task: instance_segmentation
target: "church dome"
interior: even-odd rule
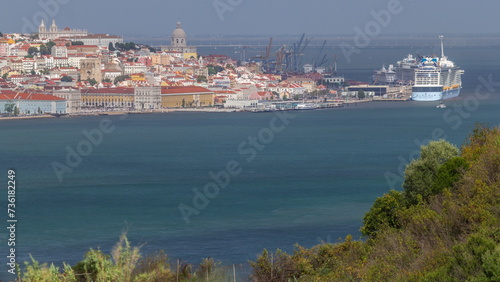
[[[183,30],[180,22],[177,22],[177,26],[175,30],[172,33],[172,38],[186,38],[186,34],[184,30]]]

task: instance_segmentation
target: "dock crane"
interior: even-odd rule
[[[317,58],[314,64],[315,67],[320,67],[329,61],[328,60],[327,58],[326,60],[327,54],[325,54],[323,55],[323,51],[324,52],[327,41],[325,39],[324,41],[321,48]],[[321,59],[321,54],[323,57]]]

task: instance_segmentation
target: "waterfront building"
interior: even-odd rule
[[[354,86],[346,87],[346,91],[352,91],[357,93],[357,92],[361,90],[366,93],[367,92],[372,92],[377,96],[383,96],[387,94],[388,94],[388,92],[389,86],[385,85],[358,85]]]
[[[157,109],[161,108],[161,87],[136,87],[134,93],[134,106],[136,110],[150,110]]]
[[[88,31],[84,29],[71,29],[67,27],[63,29],[59,29],[55,22],[55,20],[52,21],[52,25],[48,28],[46,27],[43,18],[39,27],[38,35],[39,33],[39,38],[44,39],[51,39],[51,40],[63,37],[85,36],[89,35]]]
[[[344,77],[342,76],[325,76],[324,79],[324,81],[331,84],[335,84],[342,85],[345,81]]]
[[[114,88],[109,88],[91,89],[83,90],[81,94],[82,108],[94,108],[111,109],[115,108],[124,109],[130,109],[134,108],[134,104],[135,92],[134,88],[128,87],[118,87]]]
[[[14,103],[12,104],[19,109],[19,114],[24,115],[29,115],[45,113],[58,114],[66,114],[66,100],[62,98],[57,97],[53,95],[36,93],[26,93],[11,91],[0,91],[0,111],[5,114],[5,105]]]
[[[197,58],[197,48],[193,46],[187,46],[187,36],[180,22],[177,22],[176,29],[172,32],[171,39],[171,46],[162,46],[162,51],[163,51],[170,55],[174,57],[180,57],[184,59]],[[178,56],[175,55],[178,54]]]
[[[196,86],[173,86],[169,87],[161,87],[161,108],[184,107],[205,107],[214,105],[214,99],[215,93],[208,89],[202,87]]]
[[[71,88],[66,89],[62,88],[61,89],[53,90],[51,94],[54,96],[61,98],[65,100],[66,100],[66,113],[71,114],[75,113],[79,113],[81,110],[81,89]]]

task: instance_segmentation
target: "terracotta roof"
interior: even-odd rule
[[[166,95],[179,94],[200,93],[214,93],[208,89],[202,87],[196,86],[172,86],[170,87],[162,87],[161,92],[161,94]]]
[[[66,100],[62,98],[47,94],[35,93],[18,93],[13,91],[11,91],[15,93],[4,93],[7,91],[1,91],[0,98],[0,100],[26,100],[47,101],[57,101]]]
[[[115,88],[106,88],[94,89],[90,89],[84,93],[88,94],[133,94],[134,92],[134,88],[126,87],[117,87]]]

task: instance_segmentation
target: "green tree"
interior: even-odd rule
[[[51,53],[48,48],[47,46],[42,44],[40,47],[40,54],[43,55],[49,55]]]
[[[39,49],[35,47],[30,47],[28,50],[28,55],[32,56],[39,52]]]
[[[4,106],[4,111],[10,115],[11,114],[14,112],[14,108],[16,107],[15,103],[11,101],[8,101]]]
[[[385,194],[381,197],[377,198],[370,210],[363,218],[364,224],[361,229],[363,235],[374,238],[380,230],[384,230],[388,228],[400,228],[401,224],[398,218],[399,212],[403,210],[405,206],[404,201],[404,195],[402,192],[391,190],[389,193]]]
[[[184,98],[182,101],[181,107],[182,106],[183,109],[186,105],[186,102]]]
[[[0,32],[0,37],[3,37],[4,36],[2,32]]]
[[[114,83],[115,85],[119,83],[120,82],[124,81],[129,78],[131,77],[127,75],[119,75],[121,76],[117,76],[114,81]]]
[[[57,44],[53,41],[49,41],[49,42],[46,43],[48,44],[44,44],[47,46],[47,55],[51,55],[52,53],[52,47],[53,47]]]
[[[14,116],[18,116],[20,114],[20,110],[19,107],[15,106],[14,109]]]
[[[109,42],[108,46],[108,50],[111,51],[115,51],[116,49],[113,44],[112,42]]]
[[[452,188],[455,183],[459,180],[463,173],[469,166],[468,162],[462,157],[453,157],[442,165],[438,170],[432,186],[431,193],[436,194],[442,192],[446,188]]]
[[[73,78],[69,76],[63,76],[61,79],[62,82],[72,82],[73,80]]]
[[[129,42],[125,43],[115,43],[115,48],[120,51],[126,51],[133,50],[137,49],[137,47],[135,43],[133,42]]]
[[[72,41],[72,45],[85,45],[83,41]]]
[[[113,82],[110,80],[112,79],[106,78],[102,80],[102,82],[109,83]]]
[[[358,92],[358,99],[364,99],[366,96],[364,91],[360,89]]]
[[[202,75],[198,75],[197,78],[197,82],[199,83],[204,82],[208,82],[208,80],[206,76]]]
[[[93,78],[86,80],[93,86],[97,84],[98,82]]]
[[[208,70],[208,74],[210,75],[214,75],[224,70],[224,68],[220,66],[215,66],[210,64],[208,65],[207,66]]]
[[[406,199],[408,204],[417,204],[419,198],[426,199],[433,194],[432,187],[438,171],[443,164],[452,158],[458,156],[459,151],[457,147],[444,140],[437,141],[432,141],[421,147],[420,157],[408,164],[405,170],[405,176],[403,184]]]
[[[2,78],[6,80],[8,77],[9,72],[7,72],[3,74],[2,77]]]

